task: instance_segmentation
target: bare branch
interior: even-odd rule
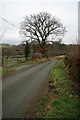
[[[26,16],[25,19],[21,24],[21,30],[20,30],[21,32],[19,33],[24,34],[24,36],[29,38],[31,33],[33,37],[32,39],[34,40],[37,40],[40,46],[40,47],[44,47],[47,41],[47,37],[51,35],[52,34],[58,37],[59,36],[63,36],[65,32],[65,28],[61,22],[57,19],[55,17],[51,17],[51,16],[50,14],[45,12],[40,12],[42,13],[31,15],[30,17]]]

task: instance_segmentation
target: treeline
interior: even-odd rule
[[[24,51],[25,45],[22,44],[18,45],[8,45],[10,44],[6,45],[8,44],[4,45],[6,44],[2,45],[2,56],[13,56],[20,55],[24,55]]]
[[[45,49],[46,52],[45,53],[46,55],[51,56],[61,55],[65,54],[69,52],[71,48],[71,45],[68,45],[62,44],[59,42],[56,41],[51,44],[51,43],[46,44]],[[25,44],[21,44],[19,45],[9,45],[5,47],[4,46],[6,45],[2,46],[2,56],[11,56],[20,55],[24,55],[25,53]],[[32,48],[32,52],[35,53],[41,53],[42,49],[40,48],[39,44],[34,44],[33,42],[32,46],[30,42],[29,44],[29,48],[28,46],[30,52]]]

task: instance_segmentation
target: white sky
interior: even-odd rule
[[[43,11],[50,13],[51,14],[53,15],[51,16],[55,16],[60,19],[63,24],[66,28],[67,32],[64,37],[63,40],[63,42],[68,44],[73,43],[75,43],[75,37],[77,37],[78,27],[78,0],[1,0],[0,3],[0,17],[4,18],[15,25],[15,26],[20,27],[20,23],[24,18],[25,16],[30,15],[34,13],[44,12]],[[12,44],[20,44],[22,40],[21,39],[19,32],[19,30],[5,22],[0,19],[0,36],[5,30],[6,32],[2,40],[2,42]]]

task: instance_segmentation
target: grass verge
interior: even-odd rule
[[[5,77],[9,75],[13,72],[14,72],[14,68],[12,67],[6,67],[8,68],[4,67],[2,69],[2,77]]]
[[[74,93],[74,91],[72,91],[72,87],[71,89],[72,84],[68,77],[67,76],[67,75],[64,69],[64,64],[62,60],[58,60],[60,61],[57,61],[55,65],[50,74],[50,78],[49,82],[47,95],[46,95],[41,99],[36,111],[35,116],[35,117],[44,118],[80,118],[80,101],[77,94],[76,96]]]

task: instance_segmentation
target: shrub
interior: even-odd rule
[[[70,52],[66,55],[65,60],[64,59],[65,64],[70,72],[70,74],[73,80],[77,80],[75,79],[80,80],[77,78],[79,78],[78,74],[80,67],[80,58],[78,52],[78,45],[73,45],[73,46]]]

